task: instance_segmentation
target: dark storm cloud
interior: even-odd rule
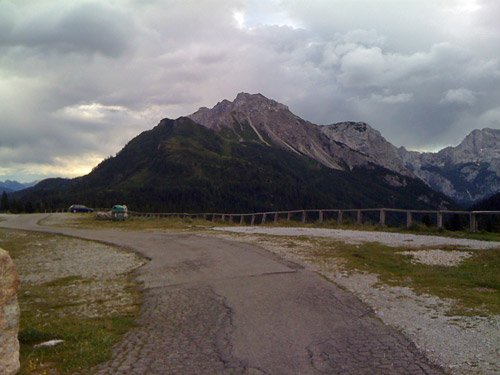
[[[369,122],[394,144],[421,149],[456,144],[473,129],[487,126],[500,128],[500,60],[498,54],[500,6],[494,0],[424,0],[417,2],[354,0],[307,1],[283,0],[135,1],[131,0],[90,2],[83,0],[69,2],[60,0],[0,1],[0,179],[47,175],[75,175],[94,166],[102,158],[116,152],[131,138],[166,117],[173,118],[191,113],[201,106],[212,106],[224,98],[232,100],[239,91],[258,92],[286,104],[299,116],[319,124],[349,120]]]

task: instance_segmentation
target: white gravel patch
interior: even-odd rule
[[[96,242],[62,237],[45,242],[33,242],[30,246],[32,250],[29,254],[29,262],[21,262],[17,265],[21,282],[39,284],[70,276],[75,276],[87,279],[102,280],[111,280],[120,274],[126,274],[144,263],[137,254]]]
[[[454,250],[450,251],[446,251],[438,249],[434,249],[432,250],[406,251],[402,252],[398,252],[397,254],[406,255],[412,256],[412,263],[418,263],[428,265],[453,266],[457,266],[464,260],[471,257],[473,254],[470,252],[460,251]]]
[[[283,236],[304,236],[325,237],[349,243],[372,242],[378,242],[389,246],[400,247],[398,246],[415,247],[433,247],[449,245],[477,249],[489,249],[500,248],[500,242],[452,238],[436,236],[395,233],[372,231],[360,231],[335,229],[313,228],[279,227],[280,228],[260,227],[218,227],[212,229],[217,230],[249,234],[265,234]]]

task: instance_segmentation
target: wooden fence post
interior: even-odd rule
[[[358,210],[357,213],[357,223],[358,225],[362,225],[362,211]]]
[[[256,216],[254,215],[252,215],[251,220],[251,224],[249,225],[253,226],[255,224],[255,220]]]
[[[262,219],[261,224],[265,224],[267,216],[266,212],[265,214],[264,212]]]
[[[443,214],[440,212],[438,212],[437,215],[437,228],[440,229],[443,227]]]
[[[288,222],[292,219],[291,218],[292,213],[290,212],[288,212],[287,215],[287,220]]]
[[[279,215],[277,211],[274,216],[274,223],[278,223],[279,219]]]
[[[216,215],[214,214],[212,214],[212,222],[215,222],[216,220]]]
[[[408,230],[411,226],[412,224],[412,215],[411,211],[407,211],[407,228]]]
[[[381,209],[380,212],[380,224],[381,226],[385,226],[386,220],[386,214],[385,210]]]
[[[476,215],[474,213],[470,213],[469,215],[470,219],[470,231],[471,233],[475,233],[477,229]]]
[[[302,223],[306,223],[306,211],[302,211]]]
[[[320,210],[319,213],[319,222],[320,224],[323,223],[323,211]]]
[[[338,216],[337,221],[338,225],[342,225],[342,223],[343,217],[342,219],[343,214],[342,211],[339,210],[338,212]]]

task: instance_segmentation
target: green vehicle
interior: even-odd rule
[[[111,217],[113,221],[124,221],[128,216],[128,210],[126,205],[114,205],[111,210]]]

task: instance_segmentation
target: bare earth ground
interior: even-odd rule
[[[431,360],[447,369],[451,374],[500,374],[500,316],[483,317],[475,316],[448,316],[447,312],[454,303],[451,299],[442,299],[429,295],[416,295],[411,288],[382,285],[375,274],[355,272],[346,272],[337,258],[327,258],[320,261],[312,255],[314,244],[306,245],[302,241],[300,247],[290,247],[290,237],[299,236],[313,237],[317,236],[330,238],[356,244],[365,241],[376,241],[392,246],[404,246],[408,248],[417,248],[453,245],[466,248],[483,249],[500,247],[500,243],[433,236],[420,236],[408,234],[308,228],[225,227],[227,228],[213,228],[220,231],[219,237],[256,244],[290,261],[296,262],[320,274],[357,295],[361,300],[373,308],[376,314],[383,322],[399,329],[417,345]],[[429,264],[453,265],[470,255],[465,249],[454,251],[431,250],[412,252],[418,255],[414,261]]]

